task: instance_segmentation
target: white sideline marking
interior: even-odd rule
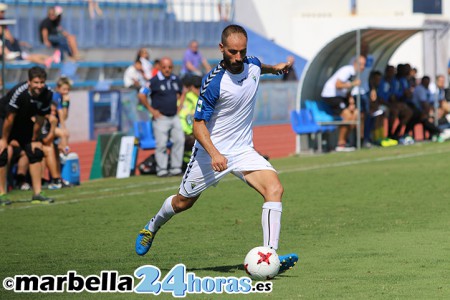
[[[330,168],[337,168],[374,162],[381,162],[399,159],[403,159],[437,154],[448,153],[448,149],[445,150],[441,150],[429,152],[418,152],[400,155],[382,157],[371,159],[365,159],[339,162],[330,164],[316,165],[283,170],[278,171],[278,174],[300,172]],[[179,188],[179,184],[173,186],[169,186],[164,188],[141,191],[113,194],[115,195],[107,195],[92,197],[88,199],[77,198],[69,200],[57,201],[51,204],[39,204],[8,208],[7,210],[14,209],[24,209],[40,207],[45,207],[63,204],[67,204],[108,198],[120,196],[131,196],[151,193],[169,191]],[[91,192],[82,192],[78,195],[92,194],[91,193],[99,194],[98,193],[124,189],[124,187],[120,187],[116,188],[109,188],[101,189]],[[150,183],[134,184],[129,187],[142,187],[152,185],[161,185],[161,182],[152,182]],[[220,182],[225,182],[235,180],[234,178],[225,178]],[[0,209],[0,213],[5,211],[5,208]]]

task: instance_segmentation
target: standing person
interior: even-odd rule
[[[149,80],[153,77],[152,74],[153,65],[150,61],[150,55],[147,49],[145,48],[140,48],[138,51],[137,55],[136,60],[140,60],[142,67],[142,72],[145,79],[145,80]]]
[[[202,78],[198,76],[192,75],[194,76],[185,76],[183,79],[183,83],[187,91],[185,98],[179,112],[180,122],[185,135],[185,141],[183,161],[183,170],[185,170],[190,160],[190,159],[195,141],[195,138],[193,134],[193,123],[196,106],[199,97],[201,84],[202,84]]]
[[[183,65],[181,71],[182,76],[187,75],[194,75],[201,76],[205,73],[202,72],[202,67],[204,68],[206,73],[210,71],[211,67],[206,59],[202,55],[199,51],[199,46],[198,41],[194,40],[189,43],[189,47],[185,52],[183,59]]]
[[[45,196],[41,192],[41,162],[44,155],[40,138],[41,128],[45,118],[50,112],[50,106],[52,99],[52,91],[47,87],[45,83],[47,75],[44,69],[40,67],[32,67],[28,72],[28,81],[19,84],[12,88],[0,101],[0,119],[2,123],[2,136],[0,140],[0,185],[4,186],[6,181],[7,157],[7,152],[8,144],[13,140],[17,141],[19,145],[25,152],[29,161],[29,169],[32,180],[32,188],[33,190],[32,203],[52,203],[54,200]]]
[[[139,233],[136,240],[135,249],[138,255],[145,255],[149,250],[156,234],[161,227],[173,216],[192,207],[203,191],[209,187],[215,185],[230,172],[247,183],[263,196],[264,200],[262,211],[263,245],[278,249],[282,207],[281,200],[283,189],[276,172],[269,162],[256,152],[253,147],[252,134],[253,116],[260,75],[267,73],[278,74],[285,71],[290,67],[290,63],[281,63],[273,66],[262,64],[256,57],[246,57],[247,43],[247,34],[244,28],[238,25],[229,25],[223,31],[219,48],[223,55],[223,59],[203,80],[199,98],[194,118],[194,134],[196,141],[192,157],[177,194],[168,197],[164,202],[160,210],[144,227]],[[299,257],[295,253],[280,257],[281,264],[280,273],[294,266]]]
[[[144,106],[152,116],[152,120],[153,130],[156,142],[155,157],[157,165],[157,176],[161,177],[172,176],[177,176],[182,174],[182,160],[184,148],[184,135],[178,115],[179,108],[177,102],[179,97],[181,97],[180,103],[182,104],[184,97],[183,87],[180,79],[172,73],[173,67],[173,63],[171,59],[164,56],[161,60],[161,70],[150,81],[150,87],[142,87],[138,94],[140,104]],[[172,145],[170,155],[170,169],[167,151],[167,144],[170,138]],[[151,99],[151,105],[148,100],[148,95]]]
[[[330,107],[333,112],[333,115],[341,117],[343,121],[356,121],[358,117],[358,112],[356,108],[354,97],[350,95],[351,89],[361,85],[361,80],[356,78],[357,73],[362,73],[365,67],[366,59],[363,55],[354,60],[353,64],[344,66],[339,69],[328,79],[323,88],[321,95],[323,99]],[[339,125],[338,144],[335,150],[340,152],[355,151],[354,147],[347,146],[347,141],[350,130],[355,128],[355,125]]]
[[[57,6],[48,8],[47,18],[46,18],[40,22],[39,29],[40,38],[42,43],[49,48],[51,47],[59,49],[61,52],[61,61],[65,60],[64,59],[64,54],[66,53],[75,60],[79,60],[80,56],[77,44],[77,41],[75,36],[67,32],[61,25],[61,20],[63,12],[63,7]]]
[[[142,64],[139,58],[137,58],[132,65],[128,66],[124,73],[123,82],[124,80],[124,86],[127,88],[133,88],[138,90],[139,89],[143,86],[144,86],[146,82],[143,71]]]

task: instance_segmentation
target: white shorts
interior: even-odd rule
[[[180,185],[179,193],[185,197],[190,198],[197,196],[209,187],[216,184],[225,176],[230,173],[245,181],[243,172],[247,171],[266,170],[271,170],[276,172],[272,165],[263,157],[252,148],[248,147],[245,151],[238,154],[224,155],[228,160],[228,168],[221,172],[217,172],[212,169],[210,157],[206,151],[195,148],[193,149],[193,153]]]

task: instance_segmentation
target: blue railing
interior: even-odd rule
[[[185,47],[190,40],[195,39],[204,47],[214,47],[217,43],[217,32],[221,32],[226,23],[232,21],[234,9],[234,0],[222,1],[217,0],[213,1],[202,0],[180,1],[169,0],[165,1],[98,1],[103,12],[102,16],[90,17],[86,1],[43,1],[7,0],[2,2],[7,3],[9,7],[5,17],[17,19],[17,26],[11,26],[11,30],[16,37],[31,44],[35,48],[42,48],[38,33],[39,23],[47,16],[47,10],[50,6],[59,5],[64,9],[62,24],[67,31],[77,36],[78,44],[81,49],[98,48],[136,48],[144,46],[151,47],[163,47],[172,48]],[[227,5],[223,6],[224,1]]]

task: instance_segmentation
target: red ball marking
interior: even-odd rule
[[[258,264],[263,263],[261,262],[266,262],[269,266],[270,264],[269,258],[273,254],[269,252],[265,254],[261,252],[258,252],[258,254],[260,257],[260,258],[257,263]]]

